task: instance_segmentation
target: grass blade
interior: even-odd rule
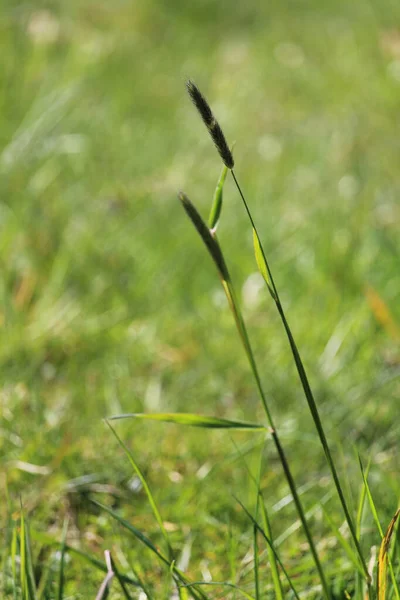
[[[247,429],[259,431],[266,431],[265,427],[258,424],[241,421],[237,421],[214,417],[185,413],[127,413],[110,417],[109,420],[128,419],[128,418],[149,420],[156,421],[165,422],[202,428],[213,429],[228,429],[245,430]]]

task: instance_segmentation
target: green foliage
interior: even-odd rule
[[[369,564],[382,541],[374,519],[386,530],[398,506],[398,348],[400,316],[398,298],[398,36],[399,6],[389,0],[376,5],[364,2],[248,3],[194,2],[27,2],[3,0],[0,23],[0,191],[1,325],[0,453],[5,478],[0,481],[2,496],[10,496],[0,509],[0,597],[21,600],[23,594],[43,600],[79,595],[94,598],[109,570],[102,553],[109,547],[113,564],[112,598],[136,597],[143,589],[149,598],[166,598],[174,585],[169,564],[161,567],[156,556],[90,500],[97,498],[163,549],[166,541],[145,489],[146,481],[181,571],[208,596],[232,599],[254,595],[254,522],[231,497],[239,496],[244,506],[254,507],[254,479],[258,477],[260,435],[228,428],[179,428],[144,419],[114,422],[130,457],[101,422],[109,414],[215,415],[215,420],[265,426],[264,413],[219,284],[175,199],[180,185],[186,189],[201,214],[207,214],[218,174],[217,156],[182,90],[189,73],[202,88],[229,140],[236,139],[235,162],[264,247],[306,367],[340,480],[349,480],[345,495],[363,554]],[[261,383],[294,476],[334,598],[363,598],[364,577],[354,563],[355,550],[301,394],[278,315],[256,272],[250,231],[229,177],[215,190],[214,209],[225,202],[218,228],[218,247],[223,249],[236,292],[227,286],[228,297],[240,305],[247,329],[236,319],[247,356],[250,336]],[[271,542],[296,590],[319,599],[318,578],[273,446],[264,447],[260,490],[274,536],[270,535],[261,509],[247,509]],[[259,596],[273,599],[278,590],[270,565],[276,555],[257,528]],[[398,598],[399,550],[394,532],[389,550],[387,599]],[[364,483],[353,454],[353,446],[372,461]],[[289,582],[276,557],[284,597],[291,597]],[[361,491],[358,519],[351,504]],[[338,462],[337,437],[343,447],[343,463]],[[63,544],[63,528],[68,519],[68,532]],[[180,587],[181,599],[191,587]]]

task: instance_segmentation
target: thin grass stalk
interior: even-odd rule
[[[347,505],[339,478],[325,433],[323,427],[318,410],[308,379],[302,360],[286,317],[272,273],[267,259],[255,224],[249,208],[235,174],[231,169],[232,176],[240,195],[251,224],[256,235],[268,273],[272,288],[269,288],[284,327],[295,362],[298,373],[308,405],[324,451],[334,482],[352,538],[361,562],[367,583],[370,584],[371,580],[356,532],[356,530]]]

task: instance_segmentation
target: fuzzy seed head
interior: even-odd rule
[[[190,98],[197,109],[202,119],[206,126],[215,145],[225,165],[231,170],[234,166],[234,160],[222,130],[218,122],[215,118],[207,101],[198,88],[193,82],[189,80],[186,85]]]

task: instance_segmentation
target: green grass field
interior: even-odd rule
[[[67,543],[101,561],[108,548],[122,573],[143,578],[151,598],[171,598],[171,573],[92,500],[109,506],[158,544],[164,543],[145,494],[127,458],[103,420],[110,415],[135,412],[184,412],[265,423],[263,410],[215,270],[178,201],[177,192],[182,188],[206,217],[222,164],[185,91],[185,80],[192,77],[208,97],[234,149],[237,174],[246,193],[310,380],[353,516],[363,487],[357,452],[366,466],[370,460],[369,483],[384,532],[400,503],[399,440],[400,303],[399,192],[400,5],[392,0],[247,2],[177,1],[2,0],[0,6],[0,256],[1,260],[0,357],[1,368],[0,413],[1,490],[0,527],[1,597],[18,599],[9,575],[13,525],[23,512],[29,522],[36,581],[40,581],[45,564],[55,570],[64,524],[68,518]],[[170,424],[128,420],[113,424],[140,466],[153,493],[180,564],[193,581],[233,581],[254,597],[253,526],[235,498],[253,510],[261,451],[264,457],[261,484],[280,556],[304,598],[321,598],[314,566],[273,446],[261,433],[202,430]],[[260,283],[246,216],[231,178],[227,178],[219,237],[238,291],[268,398],[292,467],[328,579],[337,598],[354,597],[354,569],[323,514],[349,539],[342,513],[297,376],[287,340],[267,290]],[[104,574],[71,551],[65,562],[64,599],[96,598]],[[367,501],[362,518],[362,548],[367,561],[379,551],[380,537]],[[274,598],[268,561],[263,547],[260,562],[261,598]],[[235,588],[203,587],[208,598],[241,598]],[[115,583],[109,597],[124,598]],[[57,597],[49,585],[42,599]],[[146,598],[133,588],[131,598]],[[392,557],[398,570],[400,551]]]

